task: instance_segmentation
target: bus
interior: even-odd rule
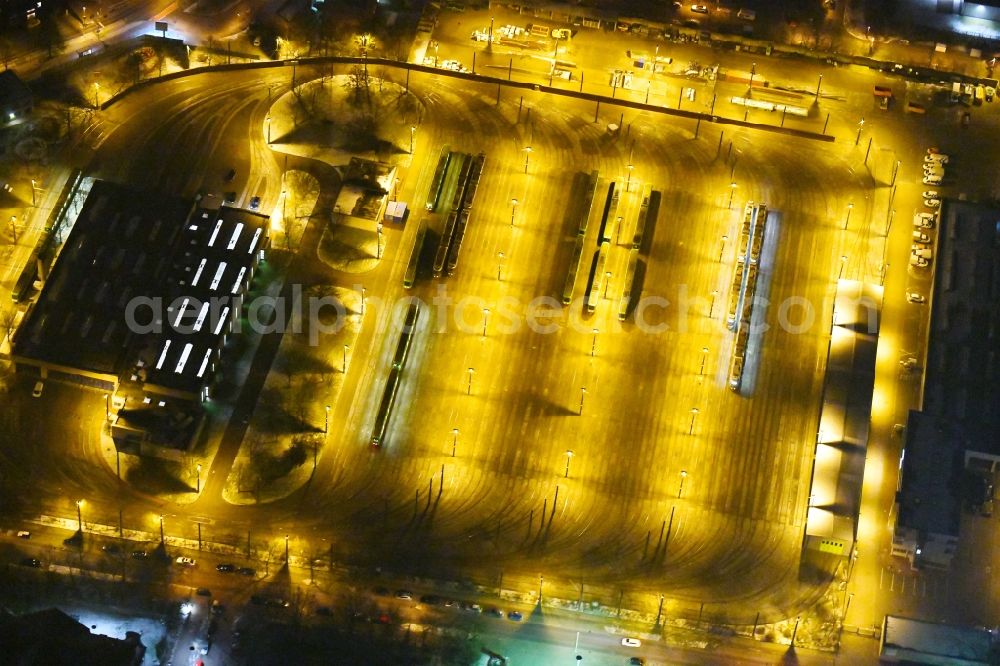
[[[639,255],[639,249],[633,248],[630,252],[623,289],[619,305],[618,317],[620,321],[624,321],[627,317],[629,308],[632,301],[632,294],[634,277]]]
[[[441,194],[451,154],[449,147],[446,143],[442,148],[428,195],[425,207],[429,211],[433,211],[436,207]]]
[[[586,307],[589,312],[594,312],[600,297],[600,292],[603,285],[606,260],[610,243],[606,241],[601,243],[600,247],[595,256],[593,266],[591,277],[591,283],[586,302]]]
[[[581,214],[578,227],[578,235],[584,236],[587,230],[591,213],[594,203],[596,195],[599,177],[599,173],[596,169],[589,174],[585,194],[584,204],[581,210]]]
[[[584,244],[584,237],[581,235],[576,238],[574,250],[568,270],[564,286],[562,297],[563,304],[568,305],[571,303],[579,270]]]
[[[652,188],[651,184],[647,184],[643,186],[641,202],[632,244],[633,249],[637,249],[641,246],[644,232],[649,211]]]
[[[403,282],[404,288],[412,288],[415,280],[419,261],[427,229],[425,221],[421,221],[420,225],[417,232],[404,275]]]

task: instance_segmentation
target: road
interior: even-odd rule
[[[195,516],[212,515],[205,539],[231,541],[249,525],[265,544],[293,532],[293,552],[314,552],[319,534],[331,540],[334,560],[360,566],[507,582],[505,587],[530,595],[540,570],[557,596],[609,603],[626,587],[631,605],[648,612],[660,591],[669,594],[673,616],[697,613],[702,600],[711,621],[747,623],[764,604],[778,617],[813,604],[824,587],[798,583],[798,557],[833,286],[835,278],[880,279],[888,174],[895,159],[903,160],[887,256],[904,257],[910,231],[902,206],[918,206],[917,162],[924,143],[949,134],[954,112],[935,110],[927,121],[896,112],[874,117],[869,76],[834,69],[823,78],[838,143],[833,147],[748,131],[705,128],[696,141],[689,125],[631,112],[625,134],[615,138],[604,130],[615,111],[592,123],[592,107],[532,94],[493,101],[492,93],[420,76],[410,82],[428,108],[402,198],[421,201],[440,145],[489,156],[457,276],[443,283],[454,305],[445,319],[424,318],[412,354],[389,447],[374,454],[366,444],[388,356],[395,345],[388,308],[370,307],[361,334],[374,342],[353,359],[342,401],[336,405],[329,440],[335,444],[307,489],[272,505],[236,508],[223,505],[213,489],[193,507],[169,506],[171,533],[192,537]],[[93,173],[189,195],[202,186],[216,191],[227,168],[237,168],[240,197],[263,191],[266,207],[277,201],[278,164],[260,137],[268,84],[279,82],[279,71],[196,76],[148,88],[103,112]],[[23,511],[72,515],[72,498],[86,497],[96,520],[110,524],[122,505],[128,522],[152,531],[149,516],[164,512],[163,502],[118,484],[95,451],[101,398],[53,385],[35,402],[19,389],[7,432],[25,434],[27,443],[7,449],[14,489],[37,496]],[[556,311],[553,334],[513,327],[534,297],[559,295],[576,230],[564,219],[574,172],[599,169],[603,178],[625,178],[632,163],[625,229],[636,212],[638,187],[649,182],[664,198],[644,254],[643,296],[670,302],[647,311],[649,327],[616,320],[626,246],[611,247],[609,295],[590,318],[577,306]],[[773,326],[756,339],[747,387],[739,396],[725,386],[732,335],[720,323],[720,304],[731,279],[738,212],[747,200],[766,202],[773,211],[761,265],[763,306],[756,317]],[[364,280],[369,292],[394,305],[403,294],[401,276],[420,210],[405,230],[387,232],[386,262]],[[888,260],[886,326],[916,337],[925,314],[899,299],[904,287],[927,285],[926,277],[907,278],[903,260]],[[868,548],[864,534],[854,586],[863,584],[850,610],[877,619],[881,610],[874,573],[886,563],[884,533]],[[913,402],[908,378],[889,385],[896,407],[874,421],[871,470],[892,470],[899,455],[886,430]],[[794,295],[809,303],[816,321],[801,334],[776,326],[782,302]],[[950,152],[972,154],[987,142],[994,118],[984,109]],[[811,64],[770,63],[757,69],[771,81],[809,81]],[[864,141],[850,145],[857,118],[867,114],[863,137],[877,138],[869,161],[880,187],[873,189],[864,168]],[[884,511],[892,476],[883,473],[873,506]],[[978,195],[994,185],[962,170],[963,183]],[[430,303],[438,287],[425,279],[410,293]],[[880,377],[888,378],[895,359],[880,358]],[[349,285],[355,278],[328,272],[323,279]],[[907,95],[927,95],[921,86],[908,86]],[[726,204],[736,182],[733,210]],[[44,456],[54,448],[70,455]],[[586,246],[596,248],[592,228]]]

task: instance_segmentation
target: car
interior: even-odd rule
[[[249,207],[251,210],[255,210],[259,209],[261,200],[259,196],[253,196],[249,203]]]
[[[41,381],[36,381],[33,388],[32,393],[33,397],[37,398],[41,396],[44,388],[44,383]]]
[[[103,546],[102,546],[101,550],[106,554],[114,556],[119,556],[122,552],[121,547],[116,544],[108,544]]]
[[[30,539],[31,535],[29,531],[21,530],[17,532],[16,536],[19,538],[26,539]]]
[[[642,657],[634,656],[630,658],[629,663],[630,666],[644,666],[645,663]]]
[[[927,190],[922,192],[922,197],[925,199],[934,198],[938,198],[939,194],[937,190]]]
[[[148,559],[148,555],[147,551],[141,550],[135,550],[137,551],[132,551],[130,555],[132,559],[141,560]]]
[[[926,243],[930,243],[930,238],[926,233],[919,231],[913,231],[912,237],[915,242]]]
[[[936,163],[931,164],[923,164],[923,170],[925,174],[930,173],[938,173],[943,175],[945,170],[944,166]]]
[[[236,568],[234,564],[228,563],[223,563],[216,566],[216,571],[223,573],[229,573],[234,572]]]
[[[175,563],[182,566],[192,567],[195,566],[196,562],[195,560],[189,557],[183,556],[179,556],[175,559]]]
[[[932,198],[924,200],[924,205],[930,208],[939,208],[941,203],[940,199]]]
[[[686,98],[690,101],[695,101],[696,92],[694,88],[685,88],[685,94]]]
[[[926,150],[926,154],[929,155],[940,154],[940,152],[939,148],[935,147],[928,147]]]
[[[913,223],[915,227],[929,229],[934,228],[934,218],[933,214],[927,213],[919,213],[915,215],[914,214]]]
[[[196,589],[196,594],[200,596],[204,596],[208,597],[211,596],[211,591],[207,588],[201,587]]]
[[[41,564],[39,560],[35,558],[27,557],[29,558],[23,558],[20,562],[21,565],[33,568],[40,568]]]
[[[925,268],[929,266],[929,260],[915,255],[911,255],[910,261],[910,265],[921,268]]]
[[[286,608],[290,606],[290,602],[287,601],[279,597],[269,597],[264,599],[263,605],[273,608]]]
[[[942,177],[938,175],[933,175],[925,174],[921,182],[926,185],[941,185],[943,181]]]
[[[704,14],[708,14],[709,10],[706,5],[698,4],[692,4],[690,8],[692,12],[697,13]]]
[[[231,168],[225,175],[225,182],[229,182],[233,181],[237,173],[235,168]]]
[[[555,39],[568,39],[573,35],[569,29],[560,28],[556,28],[551,31],[551,37]]]
[[[925,155],[924,160],[924,164],[932,164],[937,163],[944,164],[948,164],[950,160],[949,156],[944,154],[936,153],[932,154]]]
[[[248,567],[240,567],[237,571],[238,574],[244,576],[251,577],[256,575],[255,569]]]
[[[492,617],[499,618],[504,618],[504,611],[496,607],[492,607],[487,610],[487,614]]]
[[[508,614],[508,618],[512,621],[519,622],[523,620],[523,616],[521,612],[517,611],[512,611]]]
[[[473,603],[469,602],[462,602],[461,605],[462,610],[467,612],[480,613],[482,612],[482,607],[478,604]]]
[[[925,298],[922,294],[915,292],[907,292],[906,297],[909,302],[918,304],[923,303],[927,300]]]
[[[407,600],[412,599],[412,593],[409,591],[404,589],[400,589],[396,591],[394,596],[398,599]]]
[[[376,622],[379,624],[387,625],[391,623],[391,617],[388,613],[382,612],[376,618]]]
[[[626,637],[621,639],[621,645],[625,647],[641,647],[641,640],[629,637]]]
[[[987,102],[992,102],[996,94],[996,89],[993,87],[985,87],[985,98]]]

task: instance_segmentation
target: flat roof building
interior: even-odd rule
[[[994,648],[991,634],[987,629],[930,622],[889,615],[883,621],[880,637],[879,663],[923,664],[945,666],[985,666],[996,663],[997,652]]]
[[[920,409],[910,413],[907,426],[894,539],[893,554],[907,557],[913,565],[948,566],[957,543],[964,482],[970,472],[991,476],[1000,462],[1000,339],[1000,209],[973,203],[948,200],[943,204],[938,222],[936,263],[933,288],[929,298],[931,313]]]
[[[268,244],[268,217],[238,208],[203,209],[194,201],[144,192],[96,180],[36,302],[27,312],[13,342],[14,359],[22,371],[31,368],[44,376],[89,386],[114,394],[115,415],[112,430],[117,443],[148,444],[178,450],[186,448],[200,421],[200,402],[208,398],[228,336],[238,322],[243,299]]]
[[[876,357],[883,293],[882,287],[851,280],[839,280],[834,305],[831,337],[811,482],[804,543],[805,549],[846,557],[853,552],[856,533],[869,432]]]

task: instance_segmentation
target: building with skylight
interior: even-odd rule
[[[227,206],[212,210],[179,198],[160,196],[111,183],[96,181],[60,254],[49,273],[37,302],[30,307],[14,339],[14,357],[20,371],[93,388],[108,393],[113,437],[121,450],[152,455],[182,455],[195,437],[202,419],[202,403],[210,399],[227,344],[237,330],[243,302],[269,241],[267,216]]]

